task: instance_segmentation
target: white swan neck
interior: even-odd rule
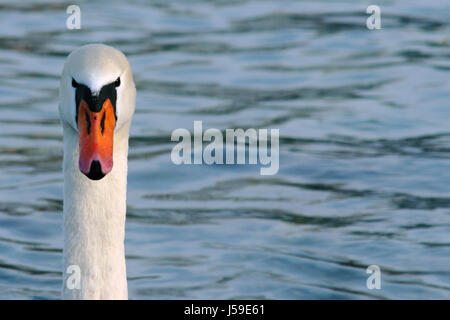
[[[63,273],[64,277],[62,294],[64,299],[128,299],[127,287],[124,242],[126,209],[127,158],[128,152],[128,139],[129,125],[122,128],[114,134],[113,167],[112,171],[101,180],[95,181],[89,179],[81,173],[78,167],[78,135],[72,127],[64,124],[64,268]],[[67,274],[68,266],[75,266],[71,270],[80,270],[79,289],[75,287],[77,279],[75,274]]]

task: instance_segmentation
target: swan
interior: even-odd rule
[[[63,163],[64,185],[63,220],[64,243],[63,254],[63,276],[62,299],[128,299],[124,242],[126,209],[127,165],[129,130],[134,112],[136,91],[131,68],[125,55],[117,49],[101,44],[89,44],[76,49],[67,58],[61,75],[59,101],[59,113],[63,131],[64,155]]]

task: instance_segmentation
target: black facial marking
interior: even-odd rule
[[[106,111],[103,113],[103,116],[101,122],[101,131],[102,135],[103,135],[105,127],[103,126],[105,125]]]
[[[86,110],[85,115],[87,123],[87,130],[89,136],[90,133],[91,123],[89,115],[87,111]]]
[[[114,115],[117,122],[116,106],[117,94],[116,87],[120,86],[120,77],[117,80],[113,82],[102,87],[98,94],[92,94],[90,88],[83,84],[81,84],[72,79],[72,86],[77,89],[75,94],[76,110],[76,121],[78,121],[78,109],[82,99],[85,101],[92,112],[99,112],[101,109],[106,99],[110,100],[114,110]]]
[[[114,83],[115,85],[115,87],[119,87],[121,83],[120,78],[119,76]]]

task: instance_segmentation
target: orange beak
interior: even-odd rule
[[[85,100],[81,100],[78,111],[78,117],[77,121],[79,133],[79,168],[82,173],[92,180],[100,180],[113,169],[113,139],[116,120],[113,107],[110,100],[106,98],[99,112],[92,112],[89,108]]]

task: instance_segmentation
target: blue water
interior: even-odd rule
[[[50,1],[1,1],[0,13],[0,299],[58,299],[62,265],[62,133],[57,114],[59,78],[66,55],[74,49],[89,42],[103,42],[124,51],[132,64],[138,92],[130,143],[126,253],[130,299],[228,299],[232,298],[291,299],[450,299],[450,3],[446,1],[380,1],[382,30],[366,29],[366,8],[372,1],[166,1],[81,1],[82,30],[66,30],[66,9],[69,4]],[[179,128],[193,129],[193,120],[202,120],[204,128],[276,128],[280,130],[280,170],[276,176],[260,176],[258,166],[175,166],[170,160],[172,130]],[[368,290],[366,267],[373,264],[381,267],[381,290]]]

